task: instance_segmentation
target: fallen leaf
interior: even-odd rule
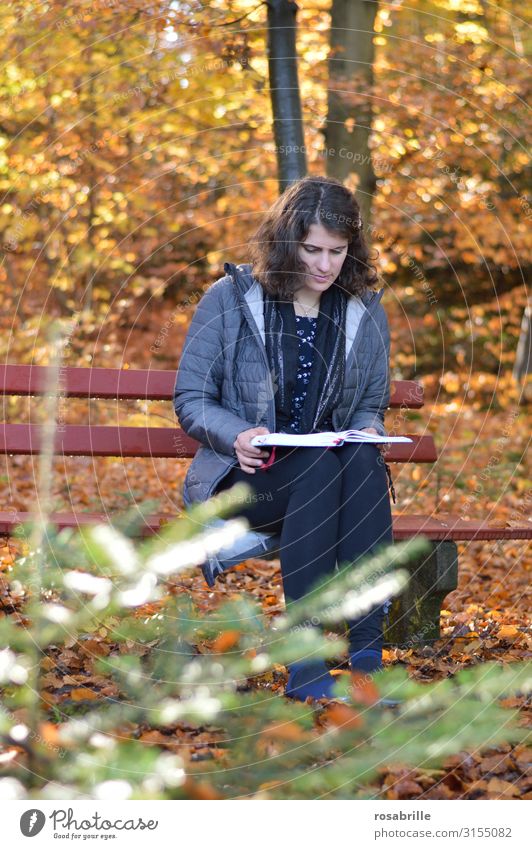
[[[99,693],[93,690],[86,688],[75,688],[67,695],[74,701],[91,700],[95,700],[99,698]]]
[[[492,794],[498,798],[499,796],[510,797],[520,795],[518,787],[511,783],[498,778],[493,778],[488,781],[487,789],[488,793]]]
[[[80,650],[84,653],[90,656],[97,656],[101,657],[108,656],[110,652],[110,648],[109,645],[102,641],[90,639],[80,643]]]
[[[276,605],[280,602],[279,601],[277,597],[273,595],[269,595],[264,598],[264,604],[270,606]]]
[[[261,736],[269,738],[292,742],[298,742],[307,739],[308,735],[297,723],[289,721],[288,722],[278,723],[273,723],[265,727],[261,732]]]
[[[240,632],[235,630],[230,630],[222,633],[215,639],[212,645],[212,649],[214,652],[221,653],[228,651],[237,645],[240,638]]]
[[[56,724],[48,722],[44,722],[39,725],[39,733],[42,738],[48,745],[59,746],[59,728]]]
[[[373,705],[379,698],[379,693],[370,676],[359,672],[352,672],[351,677],[351,688],[354,701],[367,706]]]
[[[325,720],[332,725],[340,728],[344,730],[359,728],[365,724],[360,714],[347,705],[339,703],[334,703],[326,708]]]
[[[497,754],[490,757],[484,758],[478,766],[482,774],[491,773],[495,774],[504,772],[509,768],[508,756],[505,754]]]
[[[414,796],[417,796],[423,793],[422,787],[415,781],[407,779],[398,781],[387,793],[387,797],[391,799],[402,799]]]
[[[522,751],[518,751],[514,752],[513,758],[520,772],[524,775],[528,775],[532,776],[532,751],[526,749]]]
[[[497,637],[501,639],[513,639],[519,636],[520,634],[519,630],[515,626],[511,625],[502,625],[497,632]]]

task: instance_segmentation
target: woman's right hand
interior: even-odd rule
[[[235,450],[241,469],[247,473],[254,474],[256,470],[269,456],[269,451],[255,447],[251,445],[251,440],[254,436],[268,434],[271,432],[265,427],[255,427],[239,433],[234,443]]]

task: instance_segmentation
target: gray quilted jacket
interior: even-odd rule
[[[232,453],[237,434],[252,427],[263,426],[275,432],[274,387],[268,365],[265,346],[263,289],[251,274],[251,265],[224,264],[226,275],[211,285],[198,304],[185,341],[175,384],[174,407],[182,429],[201,444],[186,474],[183,494],[185,506],[208,499],[230,468],[239,463]],[[377,293],[368,291],[362,298],[351,296],[348,301],[346,316],[346,364],[343,399],[333,413],[333,429],[337,431],[353,428],[375,427],[379,433],[384,433],[384,413],[389,403],[389,333],[387,319],[381,303],[382,290]]]

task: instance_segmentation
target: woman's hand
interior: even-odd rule
[[[239,433],[234,443],[235,450],[241,469],[246,472],[252,474],[256,473],[256,468],[263,464],[263,459],[269,458],[269,452],[265,450],[251,445],[251,440],[254,436],[267,434],[271,433],[268,429],[263,427],[255,427]]]
[[[390,448],[390,444],[381,443],[377,446],[380,452],[383,457]],[[379,435],[377,430],[372,427],[361,428],[361,431],[376,435]]]

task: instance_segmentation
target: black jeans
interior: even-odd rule
[[[304,596],[314,583],[334,574],[336,561],[342,567],[392,540],[392,523],[386,471],[378,447],[367,444],[346,443],[340,447],[328,449],[276,447],[276,458],[269,469],[248,473],[237,467],[233,468],[218,487],[218,493],[244,480],[252,489],[253,495],[241,503],[232,515],[245,517],[253,529],[281,534],[280,558],[284,593],[287,604]],[[350,622],[350,652],[364,651],[369,645],[373,651],[382,651],[382,604],[357,621]]]

